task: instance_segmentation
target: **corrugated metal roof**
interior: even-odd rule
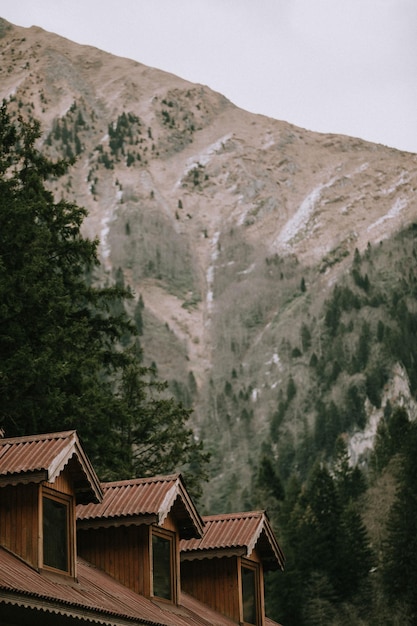
[[[52,483],[74,456],[77,462],[76,466],[72,465],[72,469],[75,474],[75,484],[76,492],[82,501],[99,501],[102,496],[99,480],[88,458],[83,450],[75,430],[56,433],[39,434],[20,437],[0,439],[0,482],[2,486],[24,482],[41,482],[46,480]]]
[[[201,539],[182,540],[180,544],[181,553],[187,558],[191,557],[194,552],[195,556],[204,552],[205,556],[209,556],[210,551],[217,552],[224,550],[244,550],[246,555],[250,556],[254,548],[257,547],[261,556],[269,566],[278,566],[283,569],[284,563],[284,556],[279,546],[271,527],[267,516],[264,510],[238,513],[222,514],[210,516],[203,516],[204,528],[204,533]]]
[[[171,510],[175,514],[183,528],[183,536],[189,536],[201,537],[203,530],[202,520],[189,495],[186,490],[180,474],[172,475],[133,479],[106,483],[102,483],[103,499],[101,503],[97,504],[78,505],[76,511],[78,527],[85,528],[89,525],[99,526],[103,520],[122,519],[128,523],[130,518],[141,516],[154,516],[157,523],[162,524]]]
[[[107,623],[116,624],[127,622],[157,626],[231,626],[234,622],[212,610],[184,593],[179,606],[167,604],[162,606],[137,594],[82,559],[78,559],[78,579],[71,584],[67,581],[49,578],[43,575],[4,549],[0,547],[0,604],[5,603],[36,608],[40,611],[72,616],[83,617],[95,622],[102,620]]]
[[[50,465],[58,455],[67,448],[69,439],[75,431],[67,431],[58,433],[9,438],[0,439],[0,475],[20,474],[21,473],[47,471]]]

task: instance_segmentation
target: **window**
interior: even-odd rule
[[[242,566],[241,571],[242,593],[242,604],[243,620],[244,624],[257,625],[259,624],[259,587],[258,570],[255,564]]]
[[[72,546],[72,536],[70,522],[71,518],[70,514],[71,502],[71,498],[62,494],[58,494],[52,491],[44,489],[42,493],[42,518],[43,556],[42,561],[45,568],[56,570],[70,574],[72,573],[73,565],[71,554]]]
[[[166,600],[175,601],[175,587],[174,583],[175,577],[175,554],[174,535],[165,531],[152,529],[152,549],[153,583],[153,595]]]

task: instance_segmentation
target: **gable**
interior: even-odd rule
[[[229,556],[244,556],[249,557],[256,551],[265,569],[283,569],[285,558],[272,530],[267,516],[264,511],[252,511],[243,513],[223,514],[208,516],[203,516],[204,528],[204,533],[202,537],[196,539],[182,540],[180,546],[182,560],[188,560]]]
[[[106,483],[102,483],[103,499],[101,503],[77,506],[77,525],[79,529],[83,529],[123,525],[155,524],[162,526],[170,515],[176,521],[180,538],[201,537],[203,530],[203,521],[185,488],[180,474],[134,479]]]
[[[88,458],[81,447],[76,431],[66,431],[58,433],[25,436],[21,437],[0,439],[0,486],[47,482],[54,483],[57,478],[67,466],[72,476],[75,494],[77,502],[97,502],[101,500],[102,494],[99,480]]]

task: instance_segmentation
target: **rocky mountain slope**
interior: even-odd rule
[[[85,233],[99,239],[104,273],[99,280],[121,280],[130,285],[136,297],[130,311],[144,332],[141,338],[147,360],[156,362],[161,377],[168,379],[174,394],[194,407],[194,429],[213,452],[212,479],[206,498],[211,510],[243,505],[262,445],[270,444],[270,429],[280,401],[299,400],[279,423],[280,433],[271,449],[276,455],[278,439],[296,438],[303,429],[314,429],[317,409],[308,399],[314,382],[309,370],[312,354],[320,355],[320,333],[315,332],[324,322],[325,304],[341,279],[350,271],[356,254],[362,258],[417,220],[417,156],[345,136],[313,133],[287,123],[247,113],[205,86],[192,84],[170,74],[69,41],[35,27],[24,29],[4,22],[0,21],[0,97],[11,100],[17,111],[41,119],[44,148],[52,156],[77,156],[76,163],[56,191],[88,209]],[[367,420],[349,433],[354,453],[365,451],[387,399],[400,389],[409,406],[414,406],[405,372],[399,363],[389,372],[384,399],[377,407],[365,397]],[[390,271],[390,260],[381,271]]]

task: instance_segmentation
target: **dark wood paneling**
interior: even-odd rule
[[[149,597],[150,593],[149,532],[149,528],[146,524],[141,526],[124,526],[84,530],[79,530],[77,534],[78,550],[79,555],[94,564],[120,582],[136,592]]]
[[[19,556],[34,567],[38,567],[38,536],[39,532],[38,505],[38,485],[32,484],[24,485],[8,486],[0,489],[0,543],[11,551]]]
[[[182,589],[202,602],[226,616],[230,617],[234,621],[239,622],[239,597],[237,556],[227,558],[218,558],[188,561],[184,561],[181,565],[181,579]]]
[[[62,493],[69,495],[74,495],[74,490],[73,481],[70,473],[68,469],[69,468],[65,468],[61,474],[57,477],[53,483],[45,482],[44,484],[48,487]]]

